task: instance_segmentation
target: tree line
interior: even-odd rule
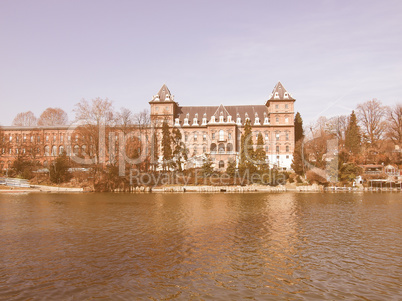
[[[303,175],[312,180],[322,183],[326,183],[331,180],[316,173],[314,169],[324,169],[337,175],[337,180],[346,183],[354,180],[357,175],[361,175],[362,171],[359,166],[369,164],[388,164],[401,165],[402,131],[402,105],[398,103],[391,107],[385,106],[377,98],[358,105],[349,115],[336,116],[329,118],[321,117],[307,126],[303,126],[303,121],[299,112],[295,117],[295,147],[292,168],[297,175]]]

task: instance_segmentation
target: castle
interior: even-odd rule
[[[165,84],[150,102],[150,116],[152,125],[158,129],[156,134],[161,135],[160,129],[163,121],[167,121],[171,130],[175,127],[180,129],[183,141],[188,149],[188,167],[199,167],[205,158],[205,154],[209,155],[213,163],[214,169],[225,170],[230,159],[237,160],[240,151],[241,137],[246,120],[251,121],[253,145],[256,145],[259,133],[263,135],[265,149],[270,166],[285,170],[291,169],[292,157],[294,149],[294,104],[295,100],[279,81],[264,104],[227,106],[223,105],[213,106],[180,106]],[[64,151],[69,155],[83,153],[91,154],[91,144],[88,148],[77,136],[70,137],[69,126],[35,127],[14,127],[2,127],[3,135],[3,142],[7,142],[7,146],[1,149],[0,158],[0,170],[5,170],[11,168],[12,163],[18,156],[29,151],[35,154],[35,159],[45,166],[49,165],[58,155]],[[159,147],[159,152],[163,149]]]

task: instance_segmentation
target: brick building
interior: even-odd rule
[[[189,160],[186,167],[199,166],[205,158],[205,154],[209,154],[214,163],[214,168],[225,169],[230,158],[237,159],[240,149],[240,138],[244,128],[245,121],[249,118],[252,128],[252,138],[255,146],[259,132],[263,137],[267,159],[271,166],[275,166],[281,169],[290,169],[294,147],[294,104],[295,100],[286,90],[278,81],[267,101],[263,104],[232,106],[219,105],[215,106],[180,106],[165,84],[149,103],[150,109],[151,124],[156,128],[156,132],[159,137],[158,141],[162,141],[160,127],[165,119],[171,128],[176,127],[180,129],[183,141],[189,151]],[[94,156],[95,148],[91,141],[82,139],[78,133],[71,130],[71,126],[37,127],[8,127],[2,127],[0,151],[0,170],[4,171],[11,167],[12,163],[17,157],[22,155],[31,157],[31,159],[38,161],[46,167],[64,150],[68,156],[76,155],[89,158]],[[106,152],[106,164],[110,154]],[[137,131],[134,126],[131,131]],[[117,127],[113,132],[118,132]]]

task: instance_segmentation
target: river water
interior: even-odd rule
[[[344,193],[223,194],[41,194],[0,194],[0,300],[245,300],[402,300],[402,265],[402,199],[399,193]]]

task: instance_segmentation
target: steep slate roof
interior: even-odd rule
[[[282,82],[278,82],[274,88],[271,95],[270,95],[268,100],[287,100],[287,99],[291,100],[295,100],[287,91],[281,83]],[[275,94],[277,91],[279,98],[275,98]],[[285,93],[287,93],[288,97],[285,97]]]
[[[170,91],[166,85],[167,84],[163,84],[163,85],[159,91],[155,96],[158,95],[159,97],[159,101],[164,102],[166,98],[166,95],[169,95],[170,99],[171,102],[172,100],[172,95]],[[151,102],[155,102],[155,101],[154,97],[151,101]]]
[[[239,115],[243,123],[245,121],[246,113],[253,123],[255,118],[256,113],[257,113],[261,123],[263,122],[265,116],[264,113],[268,114],[268,108],[264,105],[249,105],[229,106],[225,106],[222,105],[218,106],[180,106],[176,115],[175,118],[179,118],[182,124],[188,113],[189,122],[191,124],[196,113],[198,116],[198,121],[200,124],[205,113],[208,123],[211,119],[211,116],[214,115],[217,122],[222,111],[225,121],[228,115],[232,116],[232,121],[236,122],[237,117]]]

